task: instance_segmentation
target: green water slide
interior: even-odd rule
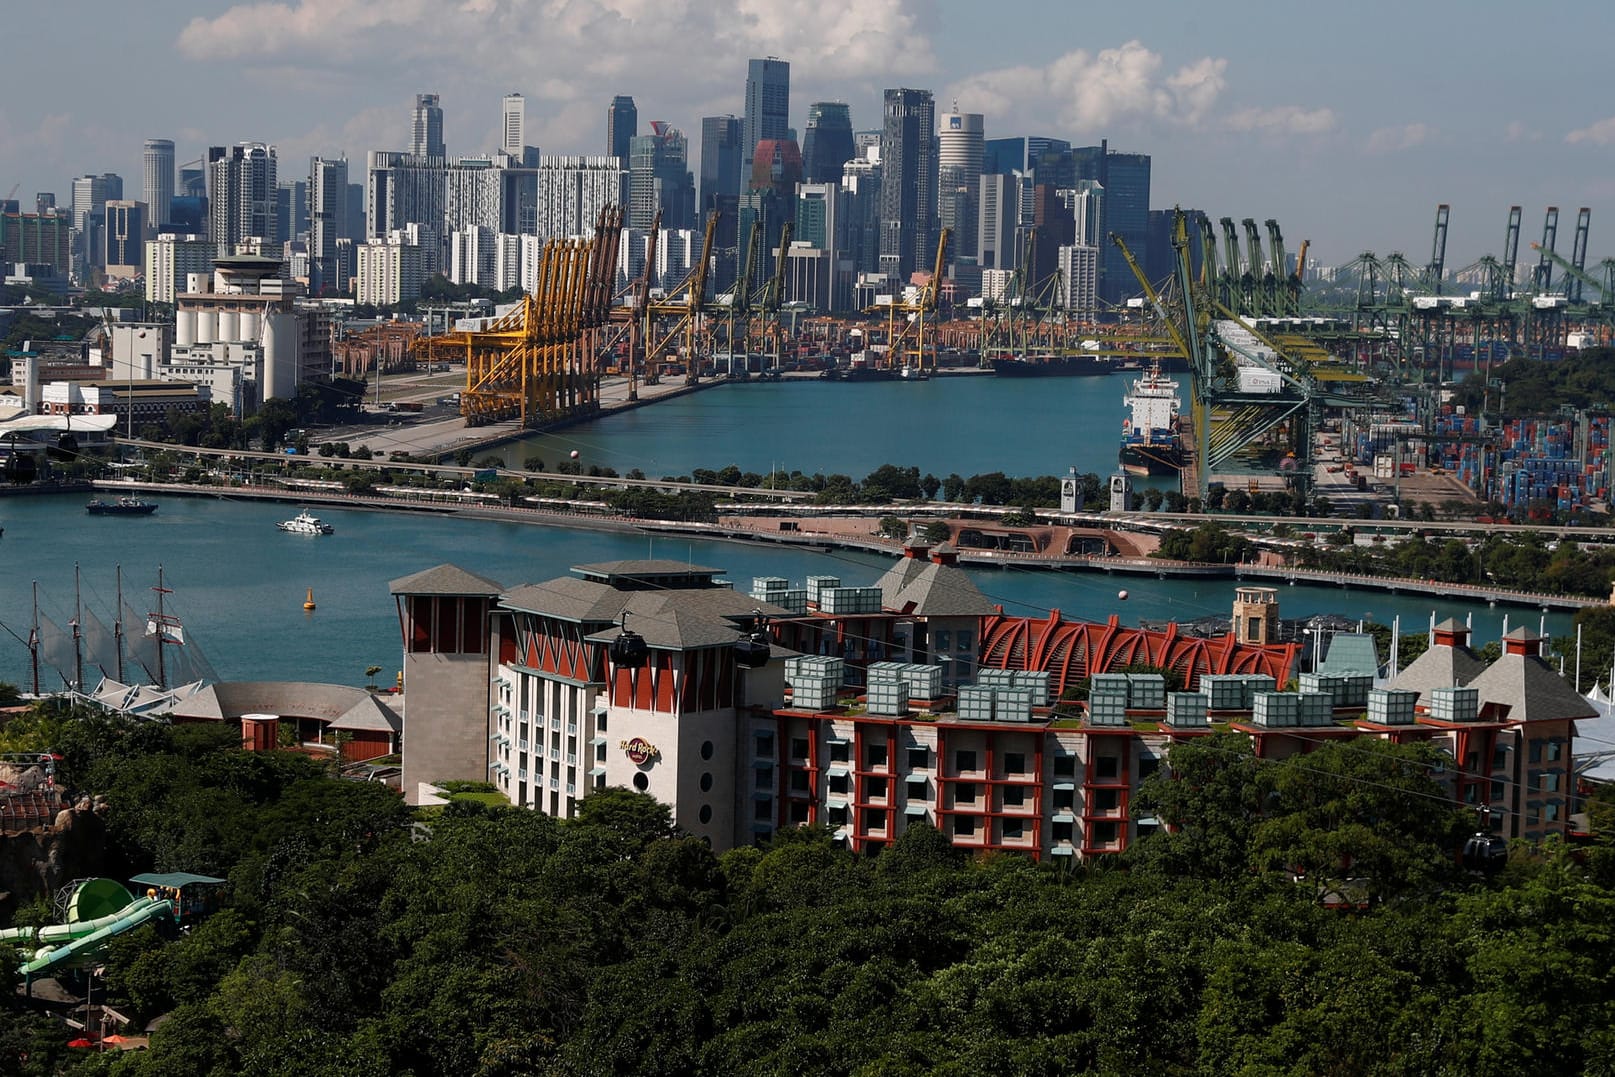
[[[46,945],[37,951],[33,959],[23,964],[19,970],[26,977],[70,965],[91,956],[110,939],[158,918],[171,916],[173,911],[170,901],[142,896],[115,913],[89,920],[40,928],[37,940],[42,943],[61,943],[61,945]]]

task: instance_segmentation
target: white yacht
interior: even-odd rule
[[[331,525],[325,523],[305,509],[291,520],[283,521],[277,525],[278,529],[290,533],[310,535],[327,535],[333,533],[334,529]]]

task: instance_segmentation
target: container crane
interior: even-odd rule
[[[777,368],[779,363],[779,351],[782,346],[782,337],[779,319],[779,312],[783,301],[784,281],[792,232],[792,222],[788,220],[782,223],[780,242],[776,255],[774,271],[765,288],[760,309],[763,319],[763,335],[765,341],[772,340],[775,354],[773,366]]]
[[[1441,296],[1444,283],[1444,267],[1450,210],[1448,204],[1439,204],[1437,208],[1432,246],[1431,259],[1426,269],[1427,284],[1432,295]]]
[[[880,313],[883,308],[887,316],[887,363],[904,377],[927,377],[925,321],[927,315],[936,311],[944,271],[947,245],[951,238],[952,229],[944,228],[940,230],[931,280],[921,287],[916,301],[905,301],[900,294],[892,296],[891,304],[879,304],[868,309],[867,313]],[[935,369],[935,355],[933,346],[929,369]],[[907,362],[911,353],[915,360],[912,366]],[[912,338],[913,352],[908,350]]]
[[[1573,303],[1579,303],[1583,300],[1582,287],[1585,271],[1585,265],[1590,224],[1590,208],[1584,206],[1578,210],[1577,222],[1574,235],[1571,262],[1574,272],[1567,282],[1566,289],[1566,297]]]
[[[647,380],[652,377],[654,368],[682,333],[686,384],[694,384],[698,381],[697,346],[698,324],[704,309],[707,279],[719,211],[714,210],[707,217],[700,260],[693,265],[677,290],[660,301],[648,303],[646,308],[647,326],[652,317],[672,319],[672,323],[660,340],[648,337],[646,360]]]
[[[1500,266],[1502,280],[1493,282],[1494,300],[1509,300],[1514,287],[1521,221],[1521,207],[1516,205],[1510,207],[1504,245],[1504,257]]]
[[[1556,246],[1558,211],[1557,207],[1547,207],[1544,221],[1543,238],[1540,245],[1532,245],[1541,252],[1533,281],[1533,289],[1539,296],[1551,293],[1553,262],[1551,256]]]

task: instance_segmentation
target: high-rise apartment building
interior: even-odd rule
[[[615,156],[543,156],[539,161],[537,184],[537,217],[534,232],[540,239],[558,239],[592,235],[602,209],[609,205],[623,205],[628,199],[628,172]]]
[[[1016,240],[1020,215],[1021,184],[1018,174],[989,173],[981,177],[979,188],[977,261],[982,270],[1013,270],[1019,262]]]
[[[840,102],[817,102],[810,105],[802,148],[805,182],[839,184],[845,165],[857,155],[848,105]]]
[[[633,97],[626,95],[616,95],[608,107],[607,116],[607,154],[621,159],[622,167],[626,168],[631,150],[631,140],[638,136],[637,109]]]
[[[373,242],[411,224],[422,224],[440,230],[444,217],[444,202],[446,194],[445,164],[440,160],[391,151],[372,151],[368,154],[365,214],[367,235]]]
[[[329,159],[315,157],[311,159],[308,185],[309,231],[308,251],[310,260],[309,291],[311,295],[338,295],[347,293],[347,284],[338,255],[337,241],[348,235],[348,166],[345,158]]]
[[[716,206],[716,197],[725,195],[733,197],[738,195],[741,172],[740,146],[743,136],[743,121],[732,115],[703,117],[699,195],[699,207],[702,213],[708,212]]]
[[[149,139],[144,142],[143,161],[143,197],[149,211],[149,224],[154,229],[170,221],[171,206],[175,189],[175,144],[169,139]]]
[[[770,57],[749,60],[745,93],[740,166],[742,173],[749,170],[757,144],[764,139],[785,139],[789,137],[788,126],[790,65],[788,61]]]
[[[522,157],[525,144],[525,104],[523,96],[517,92],[504,97],[502,105],[502,139],[501,150],[508,155],[518,158]]]
[[[427,273],[426,259],[420,246],[409,241],[409,237],[402,232],[391,235],[386,241],[367,243],[357,248],[356,301],[361,304],[388,306],[419,297],[421,284]]]
[[[208,236],[219,248],[221,254],[230,254],[233,246],[250,237],[262,239],[272,244],[284,238],[276,234],[277,161],[274,147],[261,143],[240,143],[231,147],[210,147],[207,153],[208,209]]]
[[[884,91],[884,123],[880,149],[882,171],[880,269],[899,284],[906,284],[915,270],[933,264],[937,233],[938,148],[933,97],[930,91],[903,88]]]
[[[446,156],[443,132],[443,114],[438,94],[416,94],[412,117],[412,129],[411,152],[416,156],[441,158]]]
[[[845,244],[847,257],[851,260],[855,274],[873,274],[879,269],[882,170],[877,144],[868,154],[854,158],[844,166],[841,187],[844,196]]]
[[[983,114],[952,112],[942,115],[938,132],[939,164],[939,192],[938,213],[940,226],[951,230],[954,237],[952,248],[954,257],[973,257],[977,248],[976,231],[978,224],[977,199],[983,166],[985,140]]]
[[[217,253],[217,247],[203,236],[165,233],[145,245],[145,294],[148,302],[174,304],[177,296],[186,292],[190,274],[211,274]]]
[[[687,139],[678,129],[663,121],[652,121],[652,134],[634,137],[630,149],[629,204],[629,227],[649,229],[659,208],[662,214],[661,226],[664,230],[694,227],[695,217],[694,182],[687,165]]]

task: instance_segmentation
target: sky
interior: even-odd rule
[[[200,158],[206,146],[258,140],[276,145],[281,180],[305,176],[308,155],[348,155],[357,182],[366,150],[406,148],[415,93],[440,94],[449,154],[487,153],[497,146],[501,96],[526,95],[528,139],[545,153],[604,153],[606,105],[619,92],[636,98],[642,129],[658,118],[684,129],[697,158],[701,116],[742,112],[747,57],[776,56],[791,61],[791,123],[801,130],[811,101],[846,100],[857,128],[879,127],[881,89],[901,85],[934,90],[938,108],[984,113],[988,138],[1035,134],[1153,155],[1152,208],[1197,207],[1216,217],[1278,219],[1290,251],[1308,238],[1313,258],[1332,266],[1369,251],[1429,261],[1436,204],[1450,203],[1449,270],[1501,251],[1509,205],[1524,207],[1521,261],[1541,234],[1545,207],[1560,207],[1560,253],[1568,253],[1577,207],[1593,210],[1588,265],[1615,254],[1615,96],[1610,95],[1606,49],[1615,36],[1615,4],[1567,0],[1544,10],[1515,2],[1424,0],[1153,2],[1019,0],[204,0],[55,0],[44,14],[6,20],[7,62],[0,88],[0,197],[14,185],[26,208],[46,189],[67,205],[74,175],[112,171],[125,177],[125,197],[139,197],[143,140],[173,138],[179,162]]]

